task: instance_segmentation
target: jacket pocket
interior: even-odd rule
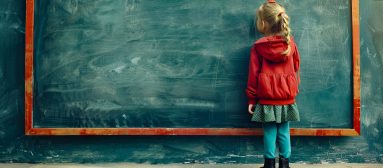
[[[290,90],[289,98],[293,98],[297,95],[299,91],[298,90],[298,81],[296,76],[295,74],[293,75],[288,75],[288,80],[287,80],[289,84],[289,92]]]
[[[289,99],[293,98],[297,95],[298,91],[298,85],[296,77],[294,74],[268,74],[260,73],[258,78],[258,92],[259,98],[270,99]]]
[[[261,98],[268,98],[273,97],[273,92],[272,83],[275,83],[271,80],[274,80],[268,74],[260,73],[258,77],[258,97]]]

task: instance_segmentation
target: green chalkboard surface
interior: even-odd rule
[[[192,128],[237,128],[260,127],[256,124],[251,122],[246,110],[247,106],[245,92],[248,70],[249,51],[252,44],[260,35],[254,30],[253,21],[255,10],[263,1],[245,0],[68,0],[35,0],[34,102],[33,121],[34,127],[93,128],[147,127]],[[290,17],[294,36],[301,54],[301,77],[300,94],[297,99],[300,108],[301,122],[292,123],[292,127],[307,128],[352,128],[352,73],[350,0],[281,0],[281,4],[285,6]]]

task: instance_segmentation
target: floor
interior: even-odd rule
[[[257,168],[263,166],[259,164],[168,164],[164,165],[158,164],[159,165],[143,164],[120,163],[110,164],[18,164],[13,163],[9,164],[0,164],[0,168]],[[383,168],[383,164],[347,164],[341,163],[339,164],[291,164],[290,167],[293,168]]]

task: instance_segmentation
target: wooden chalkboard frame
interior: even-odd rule
[[[256,128],[37,128],[33,127],[33,98],[34,78],[33,74],[34,70],[34,17],[34,0],[26,0],[26,23],[25,46],[25,134],[28,135],[214,135],[237,136],[263,135],[262,129]],[[352,66],[353,80],[353,128],[347,129],[323,129],[317,128],[313,129],[303,128],[295,128],[291,129],[291,135],[296,136],[360,136],[360,36],[359,13],[359,0],[351,0],[351,13],[352,35],[352,56],[353,62]]]

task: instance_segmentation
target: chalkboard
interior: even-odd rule
[[[33,114],[31,115],[33,128],[260,128],[259,124],[251,122],[246,110],[247,100],[244,91],[246,87],[250,46],[261,35],[254,30],[254,19],[255,9],[264,1],[244,0],[177,0],[173,1],[129,0],[73,0],[69,1],[57,0],[27,0],[34,3],[33,49]],[[297,99],[302,121],[290,123],[296,128],[327,128],[344,129],[353,128],[355,121],[355,105],[353,55],[352,3],[356,0],[291,0],[279,2],[285,6],[291,20],[291,27],[301,55],[301,78],[300,93]]]

